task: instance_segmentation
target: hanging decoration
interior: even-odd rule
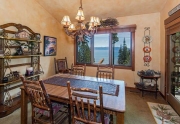
[[[148,66],[149,68],[149,63],[151,62],[152,58],[150,55],[151,50],[150,45],[150,44],[152,41],[152,37],[150,35],[150,27],[145,27],[144,30],[145,28],[144,32],[144,36],[142,40],[144,43],[144,49],[143,47],[144,55],[143,59],[144,61],[144,66]]]

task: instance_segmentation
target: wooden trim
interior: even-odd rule
[[[132,58],[131,56],[132,60],[131,63],[132,61],[132,66],[131,67],[132,71],[135,71],[135,32],[131,32],[132,37],[131,35],[132,41],[132,45],[131,43],[132,47],[132,50],[131,48],[132,52],[131,51],[132,54]]]
[[[116,65],[118,66],[114,65],[115,70],[116,69],[123,69],[132,70],[132,67],[124,66],[120,66]],[[86,66],[91,67],[98,67],[98,64],[86,64]],[[110,65],[109,66],[105,64],[103,65],[102,63],[101,67],[108,67],[106,66],[111,67],[112,67],[114,66]],[[76,65],[83,65],[85,64],[76,63]]]
[[[164,100],[166,100],[165,96],[159,91],[160,95],[162,96]]]
[[[18,30],[18,31],[22,31],[20,30],[25,29],[29,31],[30,33],[35,34],[29,27],[19,24],[13,23],[8,23],[6,24],[0,25],[0,28],[6,28],[12,26],[16,27]],[[14,33],[13,30],[12,33]],[[10,33],[10,32],[9,31],[9,33]]]
[[[169,36],[167,35],[167,31],[165,31],[165,52],[164,50],[165,54],[165,86],[164,91],[165,95],[165,99],[167,102],[167,95],[166,94],[168,91],[167,87],[168,89],[168,79],[166,71],[168,70],[168,60],[169,56],[168,58],[169,52],[168,54],[169,49],[168,51],[168,46],[169,46],[167,41],[169,40],[167,40]]]
[[[177,19],[166,25],[165,26],[166,29],[178,24],[180,23],[180,18]],[[176,27],[177,26],[175,26],[175,27]]]
[[[180,10],[179,10],[173,14],[168,18],[165,20],[164,21],[165,26],[166,25],[179,17],[180,17]]]
[[[104,27],[98,28],[97,33],[98,34],[107,33],[111,33],[115,32],[113,33],[118,32],[135,32],[136,28],[136,24],[131,24],[133,25],[122,25],[114,27]]]
[[[125,88],[133,92],[134,92],[141,93],[137,91],[140,91],[138,89],[134,87],[130,87],[126,86]],[[161,92],[162,91],[158,91],[160,95],[161,95],[164,100],[166,100],[165,97]],[[150,90],[149,92],[151,92]],[[148,91],[147,90],[147,92],[148,92]]]

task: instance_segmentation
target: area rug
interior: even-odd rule
[[[179,116],[173,109],[170,105],[162,104],[157,103],[147,102],[148,105],[155,120],[157,124],[180,124],[180,118]]]

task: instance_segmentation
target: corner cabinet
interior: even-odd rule
[[[20,86],[22,86],[22,83],[20,79],[20,75],[24,75],[26,79],[31,80],[39,80],[39,77],[43,72],[42,68],[40,64],[40,58],[41,54],[40,49],[40,34],[36,33],[35,33],[28,27],[20,24],[10,23],[6,23],[8,24],[0,25],[0,117],[3,117],[11,113],[15,110],[20,107]]]
[[[165,55],[166,59],[165,69],[166,74],[165,78],[166,84],[165,82],[166,88],[166,99],[176,111],[179,115],[180,113],[180,10],[179,10],[164,21],[165,23],[165,27],[166,45]]]

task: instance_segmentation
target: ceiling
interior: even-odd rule
[[[99,19],[104,19],[110,17],[116,18],[117,17],[128,16],[144,14],[160,12],[160,11],[163,7],[165,4],[167,0],[82,0],[82,4],[85,17],[86,21],[90,20],[91,15],[92,16],[96,16],[101,18]],[[71,21],[75,21],[75,17],[77,13],[77,11],[80,5],[80,0],[35,0],[45,9],[55,18],[56,18],[60,23],[64,15],[69,15],[71,20]]]

